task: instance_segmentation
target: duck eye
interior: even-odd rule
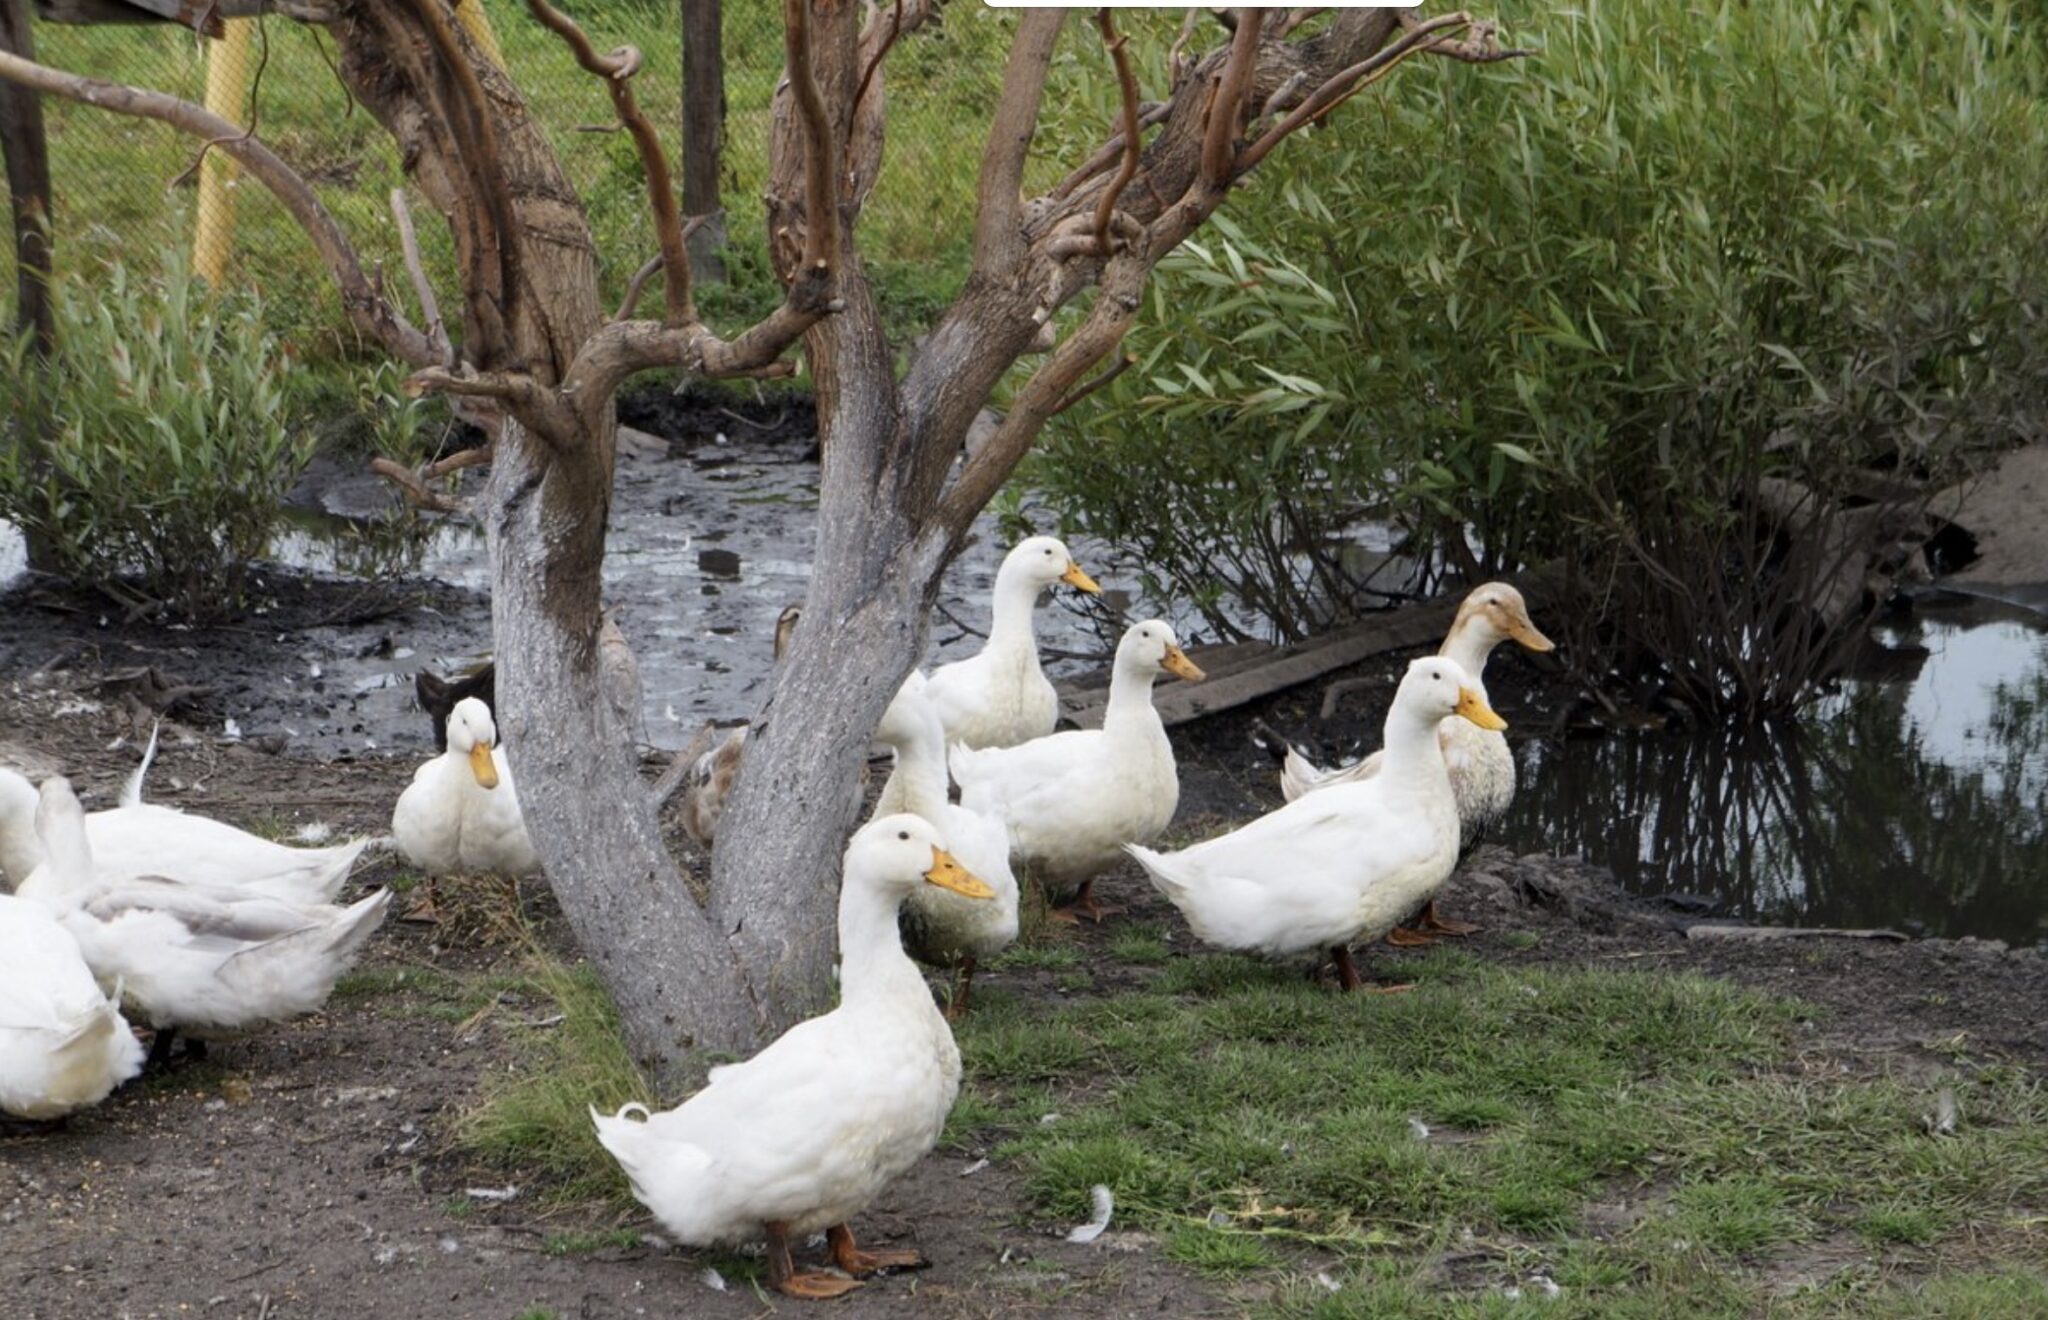
[[[907,841],[911,838],[907,831],[899,831],[899,840],[903,841]]]

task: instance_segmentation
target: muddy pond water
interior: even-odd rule
[[[1866,927],[2034,943],[2048,939],[2048,637],[2041,614],[1932,593],[1903,621],[1881,625],[1878,640],[1917,661],[1889,677],[1848,682],[1795,723],[1769,732],[1623,735],[1521,743],[1522,789],[1502,840],[1517,850],[1584,854],[1642,894],[1675,895],[1702,912],[1772,923]],[[642,664],[647,742],[679,748],[703,722],[748,718],[764,696],[774,617],[806,589],[819,469],[800,446],[751,445],[711,435],[700,443],[622,456],[605,572],[606,594]],[[422,667],[453,670],[488,654],[487,562],[481,534],[449,525],[428,538],[417,572],[457,587],[397,617],[374,613],[277,632],[267,649],[224,661],[199,637],[142,657],[217,684],[222,715],[250,734],[283,733],[288,754],[324,759],[427,747],[430,730],[411,702],[412,676]],[[1109,590],[1101,601],[1064,593],[1041,609],[1039,634],[1055,677],[1088,672],[1108,653],[1125,610],[1138,609],[1137,570],[1099,545],[1075,542],[1076,554]],[[276,550],[293,567],[328,569],[350,554],[349,524],[334,513],[389,497],[344,475],[315,493],[310,512]],[[959,620],[982,627],[1002,537],[985,517],[978,542],[951,568],[940,605]],[[980,638],[944,617],[933,625],[935,661],[972,653]],[[0,590],[21,573],[19,539],[0,523]],[[37,667],[54,645],[0,646],[15,666]],[[1188,634],[1193,620],[1167,615]]]
[[[1996,938],[2020,945],[2048,942],[2048,620],[2030,612],[1930,592],[1905,621],[1880,624],[1876,638],[1906,662],[1887,678],[1849,680],[1795,721],[1764,731],[1623,735],[1531,742],[1519,748],[1522,787],[1503,835],[1510,848],[1575,852],[1610,868],[1639,894],[1681,896],[1704,911],[1771,924],[1896,929],[1910,934]]]

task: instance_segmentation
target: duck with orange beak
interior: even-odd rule
[[[955,743],[949,759],[965,808],[1002,820],[1010,830],[1013,860],[1035,874],[1051,898],[1068,902],[1055,918],[1087,916],[1096,921],[1116,910],[1097,903],[1092,888],[1095,875],[1121,861],[1123,845],[1154,841],[1172,820],[1179,799],[1178,773],[1172,745],[1152,701],[1153,684],[1162,672],[1193,682],[1206,676],[1183,652],[1170,625],[1155,618],[1132,626],[1119,642],[1102,729],[1058,732],[1014,747],[974,750]]]
[[[456,702],[447,719],[447,750],[420,766],[395,806],[392,823],[393,837],[406,859],[430,877],[455,872],[490,873],[516,877],[538,874],[541,867],[521,814],[508,763],[498,741],[492,712],[482,701],[472,697]]]
[[[947,852],[935,827],[915,815],[884,815],[855,833],[845,855],[839,905],[840,1003],[834,1010],[798,1024],[747,1061],[712,1069],[705,1087],[677,1108],[659,1113],[632,1103],[609,1115],[591,1110],[599,1140],[619,1163],[636,1196],[680,1243],[697,1246],[765,1241],[768,1286],[797,1299],[829,1299],[859,1288],[871,1275],[924,1264],[914,1250],[863,1251],[846,1222],[935,1146],[957,1094],[962,1064],[950,1029],[898,935],[898,910],[917,892],[934,888],[968,901],[990,901],[995,893]],[[837,1272],[797,1269],[790,1248],[822,1229]]]
[[[1012,746],[1053,733],[1057,720],[1057,694],[1041,669],[1034,629],[1034,610],[1043,592],[1062,583],[1088,594],[1099,594],[1101,588],[1077,563],[1062,540],[1044,535],[1023,540],[1007,554],[997,574],[992,595],[991,626],[985,645],[972,657],[937,667],[928,678],[925,695],[938,712],[948,741],[972,748]]]
[[[1454,660],[1436,655],[1412,661],[1387,716],[1381,766],[1372,776],[1317,791],[1215,839],[1166,855],[1138,846],[1128,848],[1162,893],[1181,910],[1197,937],[1219,947],[1283,956],[1328,950],[1348,991],[1364,984],[1350,958],[1351,942],[1378,939],[1437,892],[1457,864],[1459,833],[1457,806],[1438,738],[1439,723],[1455,718],[1496,734],[1506,727],[1467,672]]]
[[[1504,817],[1514,797],[1517,779],[1514,758],[1503,733],[1450,717],[1440,724],[1439,740],[1458,807],[1461,856],[1475,848],[1486,832]],[[1494,581],[1471,591],[1462,604],[1437,654],[1459,663],[1482,698],[1488,697],[1482,675],[1490,654],[1502,643],[1511,640],[1532,653],[1547,653],[1555,644],[1534,625],[1522,593],[1509,584]],[[1281,790],[1288,801],[1334,785],[1367,779],[1378,772],[1384,754],[1378,751],[1354,764],[1331,770],[1320,769],[1289,745],[1281,769]],[[1402,946],[1428,945],[1439,936],[1464,936],[1479,930],[1479,926],[1440,917],[1433,899],[1424,906],[1413,927],[1397,926],[1388,935],[1389,942]]]

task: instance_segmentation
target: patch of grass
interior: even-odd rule
[[[1174,1230],[1166,1239],[1164,1251],[1168,1258],[1190,1265],[1206,1274],[1232,1276],[1269,1269],[1279,1264],[1279,1258],[1268,1244],[1255,1235],[1221,1230],[1205,1224],[1185,1225]]]
[[[1743,1256],[1807,1236],[1808,1228],[1790,1208],[1788,1190],[1771,1180],[1751,1174],[1739,1174],[1681,1186],[1673,1199],[1675,1211],[1666,1224],[1671,1231],[1722,1255]]]
[[[1114,935],[1108,947],[1109,954],[1120,963],[1147,966],[1163,964],[1171,957],[1171,951],[1161,928],[1155,925],[1136,924],[1120,930]]]
[[[634,1248],[641,1244],[641,1235],[636,1231],[624,1229],[595,1231],[575,1231],[550,1234],[542,1242],[542,1251],[549,1256],[564,1257],[586,1255],[605,1250]]]
[[[1764,1274],[1743,1268],[1835,1231],[1938,1248],[1954,1230],[2048,1198],[2048,1100],[2025,1074],[2002,1069],[1949,1078],[1966,1121],[1954,1137],[1931,1138],[1921,1123],[1936,1083],[1874,1079],[1818,1083],[1784,1072],[1811,1007],[1702,977],[1592,969],[1503,969],[1452,950],[1403,964],[1419,988],[1400,997],[1340,996],[1285,967],[1224,955],[1172,960],[1145,991],[1051,1007],[1002,1001],[958,1026],[976,1127],[1002,1130],[996,1158],[1016,1164],[1034,1210],[1053,1222],[1085,1217],[1094,1183],[1115,1192],[1119,1226],[1162,1233],[1170,1257],[1218,1275],[1277,1269],[1287,1243],[1309,1241],[1346,1259],[1338,1294],[1314,1284],[1284,1291],[1277,1314],[1327,1316],[1495,1316],[1526,1306],[1499,1290],[1543,1273],[1566,1291],[1546,1315],[1754,1315],[1770,1296]],[[1490,1292],[1448,1294],[1426,1257],[1467,1230],[1512,1246]],[[1587,1237],[1580,1216],[1608,1187],[1667,1181],[1675,1189],[1642,1221],[1608,1242]]]
[[[1079,967],[1082,961],[1082,951],[1071,942],[1046,941],[1014,944],[991,961],[991,966],[1005,970],[1034,970],[1059,971]]]
[[[632,1204],[625,1181],[596,1138],[588,1112],[589,1105],[608,1110],[634,1099],[649,1100],[651,1093],[624,1044],[613,1004],[593,971],[586,966],[567,967],[535,949],[522,982],[534,997],[552,1004],[552,1011],[536,1021],[560,1015],[554,1026],[519,1028],[528,1066],[510,1078],[490,1084],[482,1103],[458,1119],[455,1130],[456,1146],[485,1162],[547,1180],[538,1197],[545,1205],[605,1201]]]

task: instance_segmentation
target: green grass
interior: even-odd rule
[[[526,1066],[513,1076],[487,1085],[484,1101],[457,1119],[454,1135],[456,1148],[486,1163],[539,1180],[534,1199],[544,1206],[610,1201],[623,1206],[633,1204],[625,1181],[597,1140],[587,1111],[590,1104],[609,1110],[629,1101],[653,1098],[621,1038],[615,1009],[594,972],[587,967],[569,968],[535,951],[519,984],[535,998],[553,1006],[534,1022],[561,1016],[553,1026],[518,1026]]]
[[[1285,1288],[1275,1314],[1327,1316],[1487,1316],[1521,1312],[1498,1288],[1540,1271],[1566,1291],[1547,1315],[1748,1315],[1783,1301],[1797,1314],[1831,1315],[1832,1293],[1775,1298],[1755,1270],[1830,1235],[1936,1252],[1997,1228],[2038,1248],[2041,1234],[2014,1210],[2048,1199],[2048,1099],[2034,1081],[2004,1069],[1952,1075],[1967,1122],[1955,1137],[1931,1138],[1921,1122],[1936,1084],[1883,1078],[1807,1081],[1794,1068],[1799,1025],[1814,1009],[1700,977],[1598,970],[1510,970],[1442,950],[1406,967],[1419,987],[1405,996],[1339,996],[1284,969],[1225,955],[1173,960],[1144,991],[1060,1006],[989,992],[958,1030],[971,1089],[948,1139],[987,1145],[1018,1171],[1033,1213],[1059,1223],[1084,1218],[1094,1183],[1114,1190],[1119,1227],[1160,1233],[1167,1256],[1217,1277],[1300,1269],[1303,1243],[1338,1255],[1341,1290]],[[1425,1263],[1467,1232],[1492,1256],[1487,1297],[1430,1276]],[[2012,1275],[1954,1285],[1983,1291],[1993,1314],[2021,1314],[2037,1285]],[[1588,1207],[1618,1196],[1649,1207],[1641,1221],[1611,1234],[1595,1230]],[[1910,1313],[1918,1293],[1872,1278],[1866,1287]]]

